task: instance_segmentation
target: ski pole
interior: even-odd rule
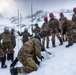
[[[44,51],[49,54],[51,55],[53,54],[47,51],[43,48],[41,51]]]
[[[44,49],[45,52],[51,55],[53,54],[49,52],[45,50]]]

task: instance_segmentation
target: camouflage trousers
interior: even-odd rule
[[[68,44],[69,43],[73,43],[73,31],[71,30],[66,33],[67,37]]]
[[[17,69],[18,73],[29,73],[33,71],[36,71],[37,70],[37,66],[35,62],[30,54],[26,54],[26,55],[23,54],[22,56],[18,56],[18,60],[20,61],[23,66],[22,67],[18,67]]]
[[[74,32],[73,33],[73,43],[76,43],[76,31]]]
[[[55,37],[56,35],[59,40],[61,45],[62,41],[62,39],[59,34],[58,31],[55,33],[50,34],[52,35],[52,40],[51,38],[52,42],[52,46],[55,47],[56,46],[55,43]]]
[[[43,37],[42,42],[42,47],[45,48],[45,39],[46,41],[46,48],[49,48],[49,35],[45,36],[47,37]]]
[[[6,57],[6,53],[7,55],[7,60],[9,60],[13,61],[14,57],[14,52],[13,47],[11,42],[3,42],[2,45],[3,50]]]
[[[13,46],[11,42],[6,42],[8,43],[4,42],[2,44],[3,51],[4,49],[5,54],[9,54],[15,52],[13,50]]]

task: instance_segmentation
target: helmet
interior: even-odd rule
[[[45,21],[48,19],[45,15],[44,20]]]
[[[76,6],[74,9],[73,7],[73,12],[76,12]]]
[[[60,16],[63,16],[63,14],[64,13],[60,12]]]
[[[26,28],[24,28],[24,31],[28,31],[28,29]]]
[[[53,17],[54,16],[52,12],[51,14],[50,12],[49,17]]]
[[[42,35],[43,34],[39,33],[35,35],[34,38],[39,39],[37,40],[41,41]]]
[[[10,27],[6,26],[4,27],[4,31],[8,30],[9,32],[9,28]]]

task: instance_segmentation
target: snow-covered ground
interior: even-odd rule
[[[52,55],[47,54],[46,52],[42,52],[42,54],[44,57],[44,58],[39,67],[38,66],[38,70],[27,75],[76,75],[76,44],[75,44],[72,46],[68,48],[64,47],[69,43],[65,42],[64,42],[62,46],[59,46],[59,42],[57,38],[56,39],[56,46],[58,47],[53,48],[51,42],[51,36],[50,39],[50,48],[45,50],[47,50],[47,51],[52,53]],[[6,19],[1,19],[0,22],[0,27],[1,25],[0,29],[0,33],[3,32],[3,27],[6,25],[10,26],[10,30],[12,27],[15,27],[15,30],[23,31],[24,29],[25,28],[21,28],[23,29],[16,27],[16,25],[11,23],[10,20]],[[10,67],[11,61],[6,61],[7,67],[6,69],[1,69],[0,67],[0,75],[10,75]],[[14,48],[15,52],[15,56],[16,58],[19,48],[22,46],[21,37],[17,37],[16,41],[17,45],[15,49]],[[65,15],[66,15],[70,20],[72,15],[70,14],[68,14],[66,13]],[[59,18],[59,14],[57,13],[55,13],[55,15],[58,19]],[[27,23],[26,24],[30,25],[28,21],[27,22],[24,20],[23,19],[23,23]],[[16,66],[21,66],[20,62],[18,62]],[[44,22],[39,22],[40,27],[41,25],[41,24]],[[29,31],[31,34],[31,30],[29,27]],[[26,75],[24,74],[23,74],[21,75]],[[17,33],[16,34],[17,36]]]

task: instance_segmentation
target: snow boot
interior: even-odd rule
[[[14,68],[10,69],[10,71],[11,75],[18,75],[17,68]]]
[[[7,65],[4,65],[0,68],[7,68]]]
[[[1,60],[1,68],[7,68],[7,65],[5,65],[5,58],[4,56]]]
[[[67,48],[73,45],[73,43],[68,43],[70,44],[66,45]]]

